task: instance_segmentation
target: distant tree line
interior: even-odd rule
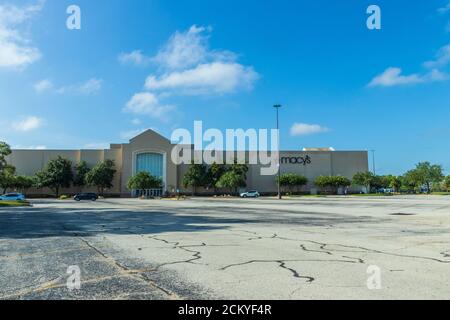
[[[370,172],[361,172],[356,174],[350,179],[339,175],[335,176],[319,176],[313,182],[321,193],[332,194],[337,194],[340,189],[346,190],[352,186],[361,186],[365,187],[368,193],[384,190],[400,193],[416,193],[425,192],[429,193],[437,191],[450,192],[450,176],[444,177],[442,165],[433,165],[428,162],[421,162],[413,169],[400,176],[390,175],[375,175]],[[237,194],[238,189],[246,187],[248,165],[238,164],[236,163],[230,166],[214,164],[210,166],[199,164],[191,164],[188,169],[183,178],[183,184],[185,188],[192,188],[192,194],[196,194],[199,188],[203,188],[207,190],[213,190],[216,195],[220,191],[227,191]],[[276,183],[279,183],[283,193],[300,193],[303,186],[307,185],[309,181],[305,176],[294,173],[285,173],[280,176],[280,178],[276,177]]]
[[[50,188],[58,198],[62,188],[76,187],[80,193],[86,186],[95,187],[102,196],[106,190],[112,188],[114,176],[116,172],[114,160],[106,160],[97,164],[90,169],[84,160],[74,165],[71,161],[60,156],[49,161],[44,168],[33,176],[17,175],[14,167],[6,162],[6,157],[12,153],[9,145],[4,142],[0,142],[0,191],[6,193],[9,189],[25,193],[32,188]],[[413,169],[400,176],[389,175],[377,176],[370,172],[362,172],[355,174],[351,180],[342,176],[320,176],[312,182],[324,193],[337,193],[340,188],[346,189],[352,185],[365,187],[368,192],[375,192],[382,189],[388,189],[394,192],[404,193],[439,192],[450,192],[450,175],[445,178],[442,166],[425,162],[421,162]],[[250,168],[245,164],[241,164],[236,161],[231,165],[214,164],[207,166],[203,164],[191,164],[182,179],[182,183],[185,188],[191,188],[193,195],[197,194],[199,188],[210,190],[216,194],[220,191],[237,194],[239,189],[247,187],[247,175]],[[146,172],[139,172],[128,181],[127,186],[129,190],[139,190],[158,189],[164,187],[161,179]],[[275,182],[280,185],[283,192],[299,193],[302,187],[308,184],[308,179],[302,175],[291,173],[285,173]]]
[[[399,176],[389,175],[377,176],[370,172],[363,172],[356,174],[353,178],[353,183],[357,185],[365,186],[368,192],[375,192],[381,189],[390,189],[394,192],[401,193],[419,193],[446,192],[450,192],[450,175],[445,178],[442,165],[431,164],[430,162],[421,162],[413,169],[408,171],[404,174]]]

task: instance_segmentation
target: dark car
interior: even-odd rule
[[[81,193],[74,196],[74,200],[77,201],[85,200],[96,201],[98,199],[98,195],[94,193]]]

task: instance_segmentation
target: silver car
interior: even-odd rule
[[[247,191],[249,192],[241,193],[240,196],[242,198],[258,198],[260,197],[260,193],[257,191]]]

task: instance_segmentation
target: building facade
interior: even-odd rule
[[[189,168],[189,164],[177,164],[172,161],[172,152],[177,146],[161,135],[151,130],[147,130],[124,144],[111,144],[110,148],[105,150],[13,150],[11,155],[7,159],[8,163],[16,167],[17,174],[30,176],[43,169],[50,160],[60,156],[70,160],[74,164],[84,161],[91,167],[104,160],[114,160],[117,172],[113,182],[113,187],[105,193],[112,196],[130,197],[133,192],[126,187],[129,179],[138,172],[145,171],[161,178],[164,183],[164,192],[174,193],[178,190],[183,193],[191,191],[183,188],[182,181],[184,175]],[[302,192],[315,192],[314,179],[322,175],[341,175],[351,179],[355,173],[368,171],[368,151],[281,151],[281,172],[302,174],[311,182],[303,188]],[[257,190],[262,193],[273,193],[277,191],[276,177],[272,175],[261,175],[262,164],[250,164],[247,179],[247,190]],[[51,190],[29,190],[30,194],[41,195],[52,194]],[[73,194],[81,191],[74,187],[60,191],[64,194]],[[353,192],[361,191],[360,187],[352,187]],[[96,190],[87,188],[82,191],[95,191]],[[208,189],[199,191],[207,193]],[[247,151],[246,155],[247,159],[249,155]]]

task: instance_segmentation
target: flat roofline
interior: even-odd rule
[[[313,152],[320,153],[331,153],[348,152],[369,152],[365,150],[310,150],[312,151],[308,150],[307,151],[299,150],[301,151],[297,150],[296,151],[290,150],[292,151],[279,151],[282,152],[291,152],[293,153],[297,152],[308,153],[315,153]]]
[[[120,148],[107,148],[105,149],[11,149],[11,151],[32,151],[49,152],[47,151],[54,152],[67,152],[90,151],[95,151],[116,150]],[[315,150],[311,151],[293,150],[280,150],[280,153],[335,153],[350,152],[354,152],[369,153],[365,150],[334,150],[336,151],[328,150]],[[272,150],[258,150],[260,151],[252,150],[216,150],[216,152],[269,152]],[[195,152],[203,152],[207,150],[192,150]],[[206,151],[211,151],[210,149]]]
[[[70,152],[87,151],[95,151],[112,150],[110,149],[11,149],[11,151],[45,151],[64,152]]]

